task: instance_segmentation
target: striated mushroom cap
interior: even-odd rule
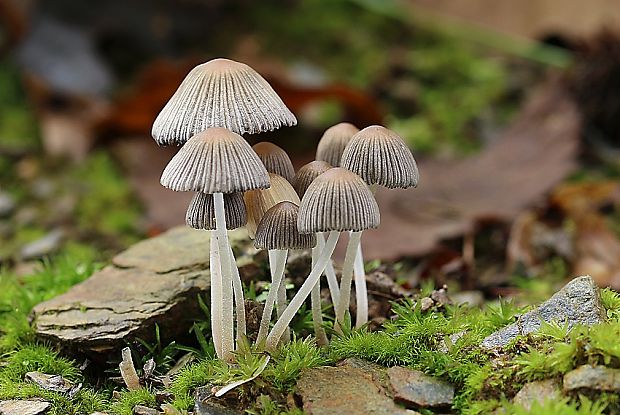
[[[192,136],[211,127],[222,127],[240,134],[248,133],[252,134],[274,130],[283,126],[292,126],[298,122],[295,117],[264,78],[249,66],[232,60],[218,58],[199,65],[192,69],[157,117],[152,128],[152,136],[159,145],[182,145]]]
[[[171,160],[163,171],[160,182],[164,186],[176,191],[194,191],[206,193],[227,193],[242,192],[253,189],[260,189],[269,187],[269,177],[263,164],[247,142],[239,135],[223,128],[210,128],[190,138]]]
[[[200,192],[197,192],[192,199],[186,213],[186,224],[192,228],[197,229],[214,230],[216,226],[213,195]],[[232,230],[244,226],[247,221],[247,215],[243,198],[243,193],[237,192],[233,193],[224,194],[225,217],[227,230]]]
[[[303,197],[308,187],[319,175],[332,168],[332,167],[329,163],[322,161],[313,161],[301,167],[296,173],[292,183],[299,197]]]
[[[286,201],[277,203],[266,212],[260,222],[256,232],[255,246],[259,249],[265,249],[269,250],[306,249],[312,248],[317,244],[316,234],[300,234],[297,227],[298,214],[299,208],[296,204]]]
[[[248,219],[246,226],[250,239],[254,239],[258,226],[266,211],[268,210],[279,202],[288,201],[299,205],[300,199],[290,183],[282,177],[273,173],[269,173],[269,177],[271,185],[268,189],[260,190],[252,190],[245,193],[244,198]]]
[[[265,166],[268,172],[280,175],[290,182],[292,182],[295,172],[292,162],[289,156],[281,147],[269,142],[259,142],[252,147]]]
[[[411,151],[400,137],[394,132],[382,126],[370,126],[360,131],[352,137],[342,156],[341,166],[355,173],[364,179],[369,185],[376,184],[389,188],[401,188],[416,187],[419,180],[419,174],[417,166]]]
[[[335,167],[339,167],[344,150],[351,139],[360,130],[352,124],[343,122],[335,125],[327,129],[324,133],[318,144],[316,155],[316,160],[324,161]]]
[[[367,184],[357,175],[343,168],[332,168],[319,176],[311,183],[304,195],[300,205],[298,221],[298,228],[301,233],[309,233],[335,231],[358,231],[378,227],[380,220],[379,208],[376,201]]]

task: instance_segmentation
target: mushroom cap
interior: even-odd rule
[[[303,197],[308,187],[319,175],[332,168],[330,164],[324,161],[315,160],[301,167],[296,173],[292,183],[299,197]]]
[[[193,196],[186,213],[186,224],[192,228],[197,229],[214,230],[216,226],[213,195],[200,192],[198,192]],[[226,226],[229,231],[243,226],[247,223],[247,215],[243,198],[243,194],[239,192],[224,194],[224,198]]]
[[[252,147],[265,166],[268,172],[277,174],[283,177],[290,182],[292,182],[295,172],[292,162],[289,156],[281,147],[269,142],[259,142]]]
[[[332,165],[334,167],[339,167],[344,150],[351,139],[360,130],[352,124],[343,122],[335,125],[327,129],[324,133],[318,144],[316,154],[316,160],[325,161]]]
[[[300,199],[290,183],[282,177],[273,173],[269,173],[269,178],[271,185],[268,189],[260,190],[252,190],[245,193],[244,198],[248,219],[246,226],[249,237],[253,239],[256,233],[258,225],[263,217],[266,211],[278,203],[284,201],[288,201],[300,205]]]
[[[299,206],[286,200],[275,205],[266,211],[258,226],[256,233],[255,246],[259,249],[265,249],[269,250],[306,249],[313,248],[317,244],[316,234],[300,234],[297,227]]]
[[[210,128],[193,136],[177,153],[171,160],[163,171],[160,182],[164,186],[176,191],[197,191],[205,193],[232,193],[269,187],[269,177],[263,164],[247,142],[239,135],[223,128]]]
[[[199,65],[192,69],[156,118],[152,128],[152,136],[159,145],[182,145],[192,136],[211,127],[223,127],[240,134],[248,133],[252,134],[276,129],[282,126],[292,126],[298,122],[295,117],[264,78],[248,65],[231,60],[218,58]]]
[[[419,180],[419,174],[417,166],[411,151],[400,137],[394,132],[382,126],[370,126],[360,131],[354,135],[344,151],[341,162],[341,166],[357,174],[370,185],[377,184],[389,188],[401,188],[416,187]]]
[[[298,220],[298,228],[301,233],[309,233],[335,231],[361,231],[366,229],[378,227],[380,220],[379,208],[376,201],[367,184],[357,175],[343,168],[333,168],[318,176],[310,185],[303,196],[300,206]]]

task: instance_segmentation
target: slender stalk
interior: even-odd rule
[[[288,251],[286,250],[269,250],[270,264],[270,268],[272,271],[272,282],[267,297],[263,311],[256,343],[260,345],[266,339],[268,332],[274,305],[277,300],[277,296],[279,287],[282,283]]]
[[[321,279],[319,278],[312,289],[311,296],[311,301],[313,324],[316,339],[319,346],[326,346],[328,343],[328,339],[324,329],[322,326],[323,322],[321,304],[320,283]],[[312,248],[312,268],[315,267],[320,253],[319,248],[317,247]]]
[[[216,234],[222,270],[222,352],[224,360],[233,361],[235,348],[234,333],[233,300],[233,274],[232,269],[231,256],[226,254],[230,249],[226,227],[224,201],[222,192],[213,194],[216,225]]]
[[[233,288],[235,304],[236,320],[236,338],[239,342],[241,338],[246,335],[246,325],[245,306],[242,282],[240,277],[239,270],[236,266],[236,262],[232,248],[231,246],[229,250],[231,264],[235,264],[232,268],[233,274]]]
[[[339,300],[339,292],[340,292],[338,283],[335,271],[331,260],[328,262],[324,272],[326,276],[330,293],[331,300],[334,307],[338,304]],[[317,247],[320,251],[324,248],[325,244],[325,238],[324,233],[317,233]]]
[[[210,283],[210,300],[211,328],[216,354],[220,358],[222,358],[222,343],[221,345],[222,330],[221,326],[222,318],[221,314],[222,308],[222,287],[221,268],[218,249],[217,248],[217,240],[215,235],[215,231],[210,231]]]
[[[354,273],[356,296],[356,322],[355,327],[359,328],[368,322],[368,297],[366,283],[366,277],[364,267],[363,256],[361,243],[360,241],[354,263]]]
[[[289,304],[282,315],[277,321],[269,334],[267,338],[267,348],[271,350],[275,349],[283,333],[303,303],[310,294],[316,282],[320,277],[330,260],[336,245],[340,232],[336,231],[331,231],[324,247],[320,254],[316,264],[311,271],[307,278]]]
[[[276,308],[277,318],[279,318],[282,314],[287,305],[286,292],[286,288],[284,278],[282,278],[277,288]],[[272,281],[272,285],[274,280],[274,270],[276,269],[279,258],[280,253],[276,250],[269,250],[269,259]],[[291,328],[287,327],[281,339],[281,342],[290,342],[290,329]]]
[[[342,325],[344,321],[345,312],[349,309],[351,288],[351,284],[353,275],[353,268],[355,257],[358,252],[358,248],[362,232],[351,232],[346,251],[342,274],[341,280],[339,301],[336,307],[335,317],[336,315],[335,330],[342,335]]]

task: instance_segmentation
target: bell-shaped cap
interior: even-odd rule
[[[361,231],[367,229],[379,227],[380,218],[379,209],[376,201],[367,184],[357,175],[343,168],[331,168],[316,178],[308,188],[301,201],[298,220],[298,228],[301,233],[309,233],[335,231]]]
[[[240,134],[249,133],[251,134],[274,130],[283,126],[292,126],[298,122],[295,117],[264,78],[249,66],[235,61],[219,58],[199,65],[192,69],[157,117],[152,128],[152,136],[159,145],[182,145],[192,136],[211,127],[222,127]]]
[[[268,174],[264,166],[249,144],[239,135],[223,128],[209,128],[191,138],[178,152],[171,160],[163,171],[160,182],[164,186],[176,191],[193,191],[207,193],[227,193],[242,192],[253,189],[260,189],[269,187],[269,179]]]
[[[354,135],[344,151],[341,162],[341,166],[357,174],[370,185],[376,184],[389,188],[405,188],[418,186],[419,174],[417,166],[411,151],[400,137],[394,132],[382,126],[369,126]]]
[[[214,230],[216,226],[213,195],[200,192],[197,192],[192,199],[186,213],[186,224],[192,228],[197,229]],[[243,194],[239,192],[224,194],[224,200],[226,227],[229,230],[236,229],[245,225],[247,221],[247,215],[243,198]]]
[[[301,167],[296,173],[292,183],[300,198],[303,197],[308,187],[319,175],[332,168],[330,164],[324,161],[319,161],[315,160]]]
[[[289,156],[281,147],[269,142],[259,142],[252,147],[265,166],[268,172],[276,174],[285,178],[290,182],[292,182],[295,172],[292,162]]]
[[[316,234],[300,234],[297,227],[297,223],[299,207],[296,204],[286,201],[277,203],[266,212],[260,222],[256,232],[255,245],[257,248],[270,250],[305,249],[313,248],[317,243]]]
[[[318,144],[316,154],[316,160],[324,161],[335,167],[339,167],[344,150],[351,139],[360,130],[352,124],[343,122],[335,125],[327,129],[324,133]]]
[[[290,183],[282,177],[273,173],[269,173],[269,177],[271,185],[268,189],[260,190],[252,190],[245,193],[244,198],[248,219],[246,226],[247,231],[250,238],[254,239],[258,225],[263,217],[266,211],[278,203],[284,201],[288,201],[299,205],[300,199]]]

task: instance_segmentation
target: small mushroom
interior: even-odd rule
[[[211,127],[222,127],[239,134],[247,133],[252,134],[274,130],[283,126],[294,126],[298,121],[264,78],[249,66],[233,60],[218,58],[199,65],[192,69],[157,117],[152,128],[152,136],[159,145],[182,145],[192,136]]]
[[[298,229],[300,233],[329,232],[329,236],[309,275],[274,326],[267,338],[267,346],[270,350],[275,348],[283,332],[310,293],[323,272],[334,251],[340,232],[349,230],[359,232],[365,229],[376,228],[379,224],[380,218],[377,203],[365,182],[360,177],[349,171],[342,168],[333,168],[318,176],[307,189],[302,199],[298,215]],[[340,305],[343,301],[343,297],[350,295],[350,288],[351,276],[349,276],[348,290],[344,275],[340,290]],[[345,267],[347,262],[352,262],[355,254],[348,249],[345,259]],[[338,322],[342,322],[343,313]]]
[[[340,165],[342,155],[344,150],[351,139],[359,130],[359,129],[352,124],[344,122],[335,125],[327,129],[324,133],[318,144],[316,154],[316,160],[324,161],[335,167],[339,167]]]
[[[281,147],[269,142],[259,142],[252,147],[259,157],[265,166],[268,172],[276,174],[285,178],[287,181],[292,182],[295,172],[293,165],[289,156]]]

